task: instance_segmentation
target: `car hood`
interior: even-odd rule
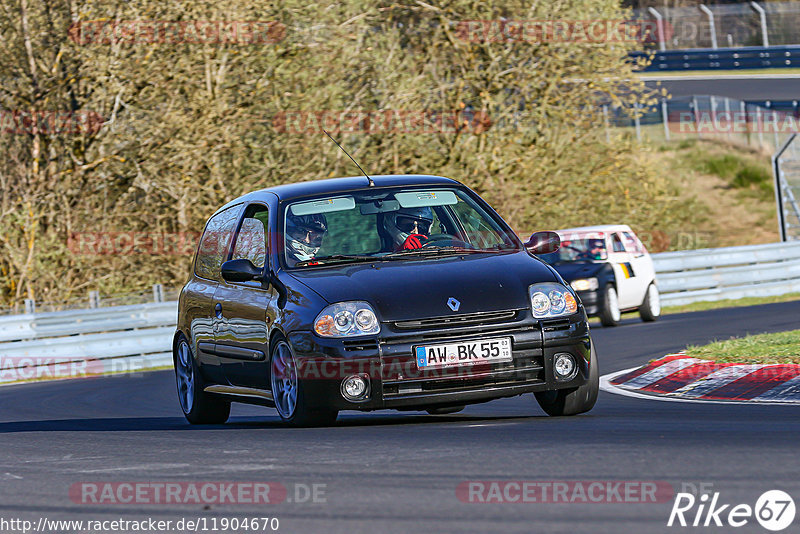
[[[532,283],[557,281],[556,276],[542,263],[523,252],[457,256],[338,266],[334,268],[289,271],[291,275],[319,294],[330,303],[345,301],[362,300],[372,304],[382,321],[397,321],[451,315],[525,308],[529,306],[527,288]],[[451,297],[461,302],[457,312],[452,311],[446,304]]]
[[[596,276],[603,268],[607,264],[605,263],[572,262],[574,263],[561,263],[552,266],[566,281],[570,282],[574,280]]]

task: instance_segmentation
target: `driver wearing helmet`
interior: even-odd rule
[[[428,242],[433,224],[433,210],[429,207],[420,207],[416,208],[403,208],[386,214],[383,222],[385,231],[392,237],[395,251],[421,248]]]
[[[299,262],[313,260],[321,247],[324,237],[327,232],[327,220],[323,214],[314,214],[298,216],[288,213],[286,219],[286,244],[287,258],[292,266]]]

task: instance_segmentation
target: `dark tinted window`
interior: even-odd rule
[[[195,273],[204,278],[215,280],[220,280],[220,267],[228,252],[237,219],[242,206],[233,206],[213,216],[207,224],[198,249],[195,267]]]

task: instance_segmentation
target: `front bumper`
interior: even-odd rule
[[[475,403],[533,392],[581,386],[588,378],[591,342],[586,317],[583,310],[567,318],[543,321],[534,320],[529,310],[521,309],[502,320],[461,326],[406,328],[393,323],[383,323],[379,338],[342,340],[321,338],[309,332],[296,332],[288,337],[298,362],[304,400],[310,408],[335,408],[339,410],[418,409]],[[433,370],[417,370],[414,352],[415,346],[495,338],[511,337],[513,361],[509,362]],[[347,401],[340,392],[341,380],[354,374],[369,376],[370,394],[365,400],[358,402]],[[552,369],[553,357],[557,352],[568,352],[575,356],[579,367],[578,375],[569,382],[556,382]]]

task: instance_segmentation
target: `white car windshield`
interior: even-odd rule
[[[540,255],[538,257],[550,264],[569,262],[586,262],[603,261],[607,260],[608,256],[604,237],[595,235],[591,236],[569,236],[571,239],[563,239],[558,251],[552,253]]]
[[[450,254],[502,252],[521,250],[520,242],[514,233],[492,215],[466,191],[459,188],[391,188],[359,191],[304,200],[288,204],[284,212],[284,260],[288,268],[299,268],[365,261],[385,260],[389,261],[439,257]]]

